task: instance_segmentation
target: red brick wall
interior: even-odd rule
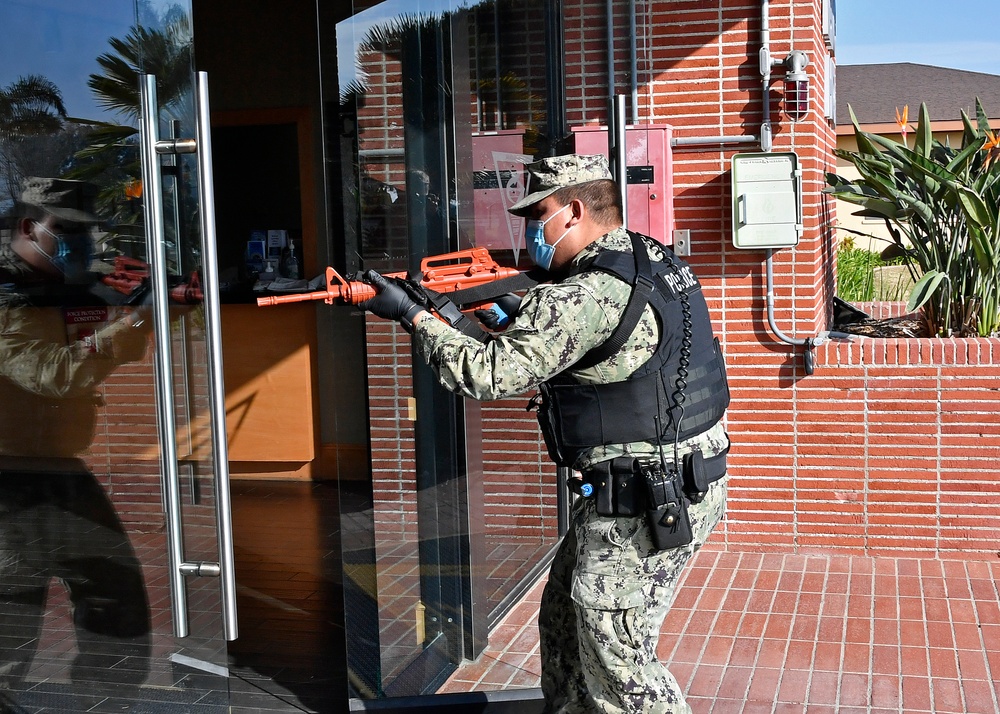
[[[1000,453],[996,405],[1000,367],[1000,339],[870,339],[847,342],[828,342],[816,349],[816,373],[800,379],[760,379],[757,403],[744,402],[731,414],[733,494],[725,529],[719,536],[736,549],[776,548],[809,550],[844,549],[875,554],[903,550],[947,557],[977,557],[996,552],[996,532],[1000,522],[995,469]]]
[[[97,389],[101,403],[97,411],[94,437],[90,447],[81,457],[107,491],[121,520],[130,529],[134,528],[140,531],[155,531],[163,528],[163,519],[158,436],[154,398],[152,356],[151,352],[140,362],[125,364],[116,369]]]
[[[483,132],[502,130],[533,125],[539,114],[544,115],[546,90],[544,57],[537,49],[545,44],[543,6],[535,0],[503,0],[495,3],[486,3],[472,9],[467,17],[470,42],[469,55],[473,80],[469,126],[476,126]],[[499,38],[491,33],[496,21],[503,29]]]
[[[409,400],[412,396],[411,348],[408,335],[394,324],[369,318],[367,347],[369,368],[368,385],[374,512],[375,527],[381,538],[389,542],[411,541],[417,538],[415,479],[414,423],[410,411]]]
[[[552,496],[556,487],[556,468],[547,457],[534,414],[525,409],[527,397],[516,397],[485,404],[482,411],[484,462],[484,508],[490,516],[487,526],[488,532],[496,540],[525,539],[540,543],[556,536],[557,511],[555,501]]]
[[[951,557],[993,555],[992,535],[1000,524],[991,467],[1000,455],[991,408],[996,396],[998,341],[866,340],[850,344],[826,343],[816,349],[815,374],[806,375],[801,348],[781,341],[767,323],[764,251],[739,251],[732,246],[730,167],[734,153],[759,151],[759,144],[707,144],[674,149],[674,193],[676,227],[691,230],[692,263],[700,274],[727,357],[733,398],[727,421],[732,440],[730,513],[716,537],[733,549],[841,550],[875,552],[904,549]],[[725,0],[674,0],[640,5],[637,34],[640,123],[673,125],[675,138],[759,135],[765,115],[758,59],[762,27],[760,2]],[[798,246],[773,253],[774,317],[780,331],[796,339],[813,337],[828,328],[833,287],[833,204],[823,192],[825,171],[833,170],[834,130],[822,114],[827,51],[821,32],[821,3],[817,0],[770,1],[770,51],[779,60],[795,49],[808,53],[811,108],[808,118],[792,123],[783,110],[782,68],[775,68],[768,103],[775,152],[795,151],[803,172],[804,232]],[[605,2],[565,2],[567,113],[571,126],[606,123],[608,97]],[[545,460],[532,423],[513,406],[486,405],[484,442],[489,472],[536,474]],[[615,3],[615,91],[628,93],[626,3]],[[512,507],[501,522],[523,526],[516,513],[524,503],[501,496],[497,505]]]

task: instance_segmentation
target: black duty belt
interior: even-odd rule
[[[615,474],[635,473],[635,457],[621,456],[616,459],[612,459],[598,463],[584,470],[582,479],[570,478],[570,489],[577,493],[581,492],[579,485],[573,486],[574,482],[578,484],[590,483],[595,484],[602,481]],[[726,456],[729,452],[728,446],[726,450],[705,459],[705,475],[710,483],[714,483],[726,475]]]
[[[569,479],[567,484],[572,491],[586,498],[595,497],[598,511],[601,515],[638,515],[645,507],[646,478],[643,473],[650,470],[651,465],[640,461],[634,457],[620,457],[598,463],[585,470],[581,479]],[[729,451],[728,446],[725,451],[706,458],[699,451],[685,454],[681,481],[685,497],[694,504],[700,502],[711,485],[726,475],[726,455]],[[693,478],[689,462],[693,455],[699,463],[696,470],[697,478]]]

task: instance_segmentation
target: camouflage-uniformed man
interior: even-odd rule
[[[725,456],[729,442],[720,420],[728,401],[724,370],[698,283],[687,267],[658,244],[624,229],[619,192],[603,156],[569,155],[544,159],[529,165],[526,195],[510,212],[527,217],[527,250],[536,264],[552,273],[553,281],[529,289],[508,329],[483,344],[434,318],[409,297],[406,290],[371,271],[366,276],[379,293],[361,306],[384,318],[400,320],[412,332],[418,353],[430,364],[444,388],[473,399],[493,400],[542,387],[540,420],[553,459],[581,474],[572,485],[587,497],[575,501],[572,526],[556,552],[538,615],[546,713],[690,712],[674,677],[655,654],[661,625],[672,602],[681,570],[723,517],[726,497]],[[701,490],[688,500],[667,485],[664,493],[676,497],[658,511],[649,500],[660,497],[646,486],[665,473],[697,474]],[[635,273],[655,274],[653,294],[629,309]],[[679,400],[686,409],[678,411],[678,370],[689,383]],[[690,526],[690,534],[673,541],[678,521]],[[595,413],[591,401],[613,405]],[[637,247],[650,259],[641,269]],[[624,388],[616,397],[599,390]]]
[[[147,677],[151,647],[149,606],[141,564],[106,491],[85,461],[97,428],[102,384],[119,366],[144,358],[151,328],[147,307],[127,311],[110,306],[91,290],[95,277],[90,271],[94,232],[99,220],[93,209],[98,188],[90,183],[47,177],[28,177],[12,217],[11,240],[0,245],[0,712],[23,711],[11,702],[25,684],[46,615],[51,580],[59,580],[69,593],[77,650],[69,676],[76,682],[108,680],[139,684]]]

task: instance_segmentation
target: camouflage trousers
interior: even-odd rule
[[[702,503],[688,507],[694,539],[689,546],[656,552],[644,518],[604,517],[597,515],[592,499],[579,499],[574,507],[571,527],[558,548],[540,606],[539,623],[545,714],[678,714],[691,712],[676,680],[655,654],[661,626],[676,596],[676,586],[682,570],[722,518],[725,509],[727,477],[713,484]]]

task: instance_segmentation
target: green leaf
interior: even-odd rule
[[[915,217],[922,223],[924,228],[929,230],[935,223],[935,213],[931,206],[926,202],[915,196],[899,193],[899,203],[902,204],[902,209],[897,214],[899,218],[903,218],[911,220]]]
[[[955,155],[947,165],[947,169],[954,174],[963,172],[971,161],[975,158],[985,142],[985,137],[979,137],[967,143],[961,151]]]
[[[976,98],[976,110],[978,130],[980,135],[985,135],[990,129],[990,124],[988,116],[978,96]]]
[[[890,220],[897,221],[903,217],[899,207],[896,203],[875,198],[870,198],[866,200],[857,202],[857,205],[861,205],[869,214]]]
[[[920,308],[929,301],[942,282],[947,279],[947,275],[941,271],[931,270],[924,274],[918,282],[914,285],[908,302],[906,308],[907,312],[912,312]]]
[[[963,148],[977,139],[980,135],[975,126],[971,121],[967,113],[963,108],[960,112],[963,128]]]
[[[841,180],[835,183],[833,181],[841,177],[834,175],[828,175],[828,183],[831,185],[823,191],[842,197],[846,200],[852,200],[847,196],[869,196],[873,197],[879,195],[869,187],[851,182]]]
[[[900,168],[910,175],[916,176],[923,174],[936,180],[955,180],[959,178],[956,174],[949,170],[947,166],[937,162],[915,151],[908,150],[904,148],[899,151]]]
[[[958,185],[954,187],[961,206],[969,220],[975,223],[979,226],[986,226],[996,222],[997,216],[995,211],[991,211],[979,195],[971,189],[965,186]]]
[[[914,151],[924,157],[929,157],[933,141],[930,118],[926,103],[921,103],[917,128],[915,136],[915,140]]]
[[[970,240],[976,260],[981,270],[987,273],[996,265],[997,259],[996,250],[988,235],[982,226],[970,225]]]
[[[848,108],[851,120],[854,127],[856,140],[859,152],[863,154],[876,154],[880,153],[872,141],[873,138],[878,138],[877,135],[870,134],[862,130],[850,104],[849,103]]]
[[[891,150],[899,148],[906,148],[902,143],[890,138],[876,134],[868,134],[873,147],[873,153],[880,153],[876,146],[880,146],[886,149]]]
[[[887,200],[862,187],[854,185],[843,185],[825,189],[825,192],[847,202],[861,206],[874,215],[894,220],[899,218],[899,207],[896,202]]]

